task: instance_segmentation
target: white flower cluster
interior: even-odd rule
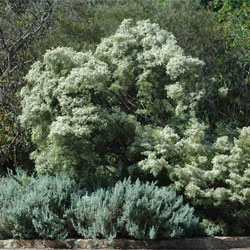
[[[38,173],[52,173],[66,171],[74,174],[75,170],[83,171],[101,164],[100,152],[97,151],[95,143],[100,147],[105,147],[105,143],[111,142],[118,132],[116,128],[117,119],[115,115],[118,111],[113,109],[108,112],[105,108],[101,108],[101,100],[106,94],[105,85],[107,85],[111,76],[106,63],[100,61],[90,53],[77,53],[71,49],[65,48],[57,48],[46,53],[43,62],[38,62],[34,64],[26,77],[29,83],[22,91],[23,101],[22,100],[23,112],[20,118],[22,123],[32,128],[32,137],[33,141],[37,146],[37,150],[32,153],[32,157],[35,161]],[[134,122],[128,115],[119,122],[127,124],[128,128],[132,129]],[[123,115],[119,113],[120,118]],[[124,133],[128,133],[125,129]]]
[[[230,142],[228,136],[219,137],[214,144],[206,140],[205,135],[206,127],[193,118],[184,133],[184,137],[180,138],[173,129],[166,127],[163,129],[146,130],[142,136],[141,140],[141,144],[145,149],[143,154],[147,157],[138,163],[140,167],[156,176],[164,170],[166,171],[178,190],[182,190],[186,196],[193,200],[193,204],[200,205],[210,204],[208,205],[223,206],[228,202],[239,203],[245,205],[249,203],[250,193],[249,183],[250,173],[250,127],[244,127],[240,132],[240,137],[233,142]]]
[[[76,52],[69,48],[58,48],[48,51],[44,56],[43,61],[34,63],[26,78],[29,84],[22,90],[22,102],[23,112],[20,118],[22,124],[32,128],[32,138],[38,149],[31,155],[36,163],[36,168],[39,173],[51,173],[63,171],[73,172],[94,170],[100,166],[111,168],[122,160],[124,165],[135,164],[129,155],[136,136],[136,127],[143,126],[145,121],[160,124],[166,124],[175,118],[176,114],[182,114],[185,110],[185,115],[192,116],[197,102],[201,97],[202,81],[200,71],[203,64],[200,60],[185,56],[182,49],[178,45],[173,35],[161,29],[158,24],[153,24],[148,21],[140,21],[134,26],[132,20],[124,20],[115,34],[101,42],[94,53],[90,52]],[[176,152],[171,147],[172,139],[175,143],[179,140],[177,135],[170,136],[172,129],[166,127],[163,131],[159,128],[154,131],[170,145],[155,146],[160,153],[169,152],[174,159]],[[152,169],[158,164],[158,173],[167,160],[163,159],[154,163],[154,159],[158,157],[152,153],[150,157],[152,167],[143,167]]]
[[[108,63],[112,71],[114,80],[111,85],[111,89],[121,92],[127,92],[136,87],[138,100],[142,106],[136,111],[144,114],[155,115],[162,114],[164,109],[166,113],[174,111],[177,115],[185,111],[195,109],[199,100],[205,95],[202,83],[201,72],[204,63],[198,59],[185,56],[183,51],[177,44],[175,37],[166,31],[161,29],[159,25],[150,23],[149,21],[139,21],[135,27],[131,19],[123,21],[120,27],[114,35],[108,38],[105,38],[97,48],[95,54],[99,59]],[[173,105],[173,101],[178,104]]]

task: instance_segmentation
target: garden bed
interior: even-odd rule
[[[250,249],[250,237],[205,237],[203,238],[188,238],[163,241],[165,240],[151,241],[143,241],[120,239],[114,240],[112,244],[107,240],[97,240],[69,239],[64,241],[42,240],[18,240],[14,239],[8,240],[0,240],[0,249],[21,249],[27,248],[42,249],[46,248],[59,249],[170,249],[196,249],[194,250],[201,249],[243,249]]]

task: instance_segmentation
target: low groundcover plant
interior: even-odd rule
[[[153,183],[143,183],[138,180],[134,183],[129,179],[117,182],[114,187],[103,189],[99,189],[93,192],[87,192],[85,188],[81,187],[73,180],[66,176],[42,176],[38,178],[33,176],[29,177],[23,172],[18,172],[17,175],[10,174],[0,182],[0,239],[17,238],[34,239],[32,238],[55,239],[62,240],[68,238],[78,237],[89,238],[107,238],[112,239],[117,237],[124,238],[124,237],[136,239],[164,239],[176,237],[201,235],[202,231],[198,218],[194,216],[194,210],[188,204],[184,204],[181,196],[176,195],[176,192],[172,188],[162,187],[158,187]]]

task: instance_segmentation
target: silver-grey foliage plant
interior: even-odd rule
[[[2,178],[0,184],[0,238],[3,239],[15,238],[30,239],[38,238],[49,239],[64,239],[67,237],[72,237],[74,230],[70,223],[69,219],[66,215],[66,211],[70,209],[71,203],[71,197],[74,195],[80,195],[79,185],[73,180],[66,176],[61,176],[59,175],[55,177],[49,176],[43,176],[39,178],[32,176],[28,176],[26,173],[18,171],[19,172],[15,175],[11,173],[6,177]],[[81,193],[85,193],[83,188]]]
[[[113,188],[103,189],[99,189],[94,192],[87,192],[84,187],[77,184],[75,180],[63,175],[34,177],[30,176],[23,172],[18,171],[16,175],[11,173],[6,177],[2,178],[0,184],[0,239],[6,239],[13,238],[32,239],[36,238],[64,240],[66,238],[74,238],[78,237],[91,238],[102,238],[127,237],[139,239],[150,239],[198,235],[200,227],[197,217],[194,216],[193,209],[188,204],[184,204],[181,196],[177,196],[172,189],[164,187],[158,187],[154,184],[144,184],[138,181],[134,184],[129,180],[125,180],[116,184]]]
[[[121,182],[117,182],[113,188],[107,189],[100,189],[95,192],[83,196],[75,202],[73,213],[73,224],[78,233],[85,238],[109,238],[109,239],[122,237],[140,239],[159,239],[174,238],[192,236],[196,236],[202,233],[202,229],[199,223],[198,218],[194,216],[194,210],[187,204],[185,205],[181,196],[177,196],[173,189],[165,187],[158,187],[153,183],[141,183],[138,179],[134,184],[128,179]]]

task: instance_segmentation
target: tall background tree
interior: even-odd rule
[[[0,135],[0,162],[1,174],[8,168],[16,168],[21,157],[24,162],[27,158],[25,152],[29,150],[30,144],[25,138],[28,133],[21,133],[21,129],[17,120],[20,113],[20,104],[19,92],[24,83],[23,76],[27,73],[27,69],[32,60],[32,55],[31,46],[33,42],[41,37],[49,26],[52,12],[52,0],[24,0],[20,1],[8,0],[1,0],[0,7]],[[22,148],[21,154],[19,153]]]

